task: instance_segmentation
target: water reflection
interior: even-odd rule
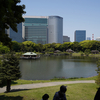
[[[50,57],[41,57],[40,59],[36,60],[20,60],[20,68],[22,75],[21,79],[32,80],[44,80],[51,79],[55,77],[63,77],[67,78],[76,77],[88,77],[92,76],[97,75],[96,70],[95,72],[96,66],[96,64],[94,59],[90,58],[86,59],[88,58],[76,58],[74,57],[70,58],[66,56],[54,56]]]

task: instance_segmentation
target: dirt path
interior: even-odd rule
[[[83,83],[95,83],[95,81],[93,80],[83,80],[81,81],[66,81],[54,82],[40,83],[27,84],[21,85],[11,86],[11,91],[13,91],[17,90],[15,91],[19,90],[23,90],[35,88],[39,88],[43,87],[54,86],[59,85],[70,84]],[[6,87],[2,87],[4,88],[0,88],[0,93],[2,93],[6,91]]]

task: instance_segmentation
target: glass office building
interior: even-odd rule
[[[86,31],[84,30],[76,30],[74,36],[75,43],[76,42],[80,42],[86,40]]]
[[[10,38],[12,38],[12,41],[14,41],[14,40],[18,42],[29,41],[31,41],[37,44],[39,43],[43,44],[52,43],[63,43],[63,18],[58,16],[23,16],[23,17],[25,20],[25,22],[18,24],[17,30],[18,28],[18,34],[15,32],[10,28],[8,33]]]
[[[91,37],[87,37],[87,40],[91,40]]]
[[[30,17],[25,17],[25,21],[23,25],[24,27],[24,31],[25,29],[24,34],[24,41],[31,41],[37,44],[39,43],[44,44],[48,43],[47,40],[47,18],[44,17],[44,18],[39,17],[35,18],[34,17],[28,18]]]
[[[22,33],[22,23],[18,24],[17,25],[18,32],[13,31],[12,28],[9,28],[7,31],[7,33],[12,40],[12,41],[16,41],[20,43],[23,42]]]

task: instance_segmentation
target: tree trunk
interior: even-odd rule
[[[6,91],[9,92],[10,92],[10,91],[11,87],[10,89],[11,84],[11,80],[7,80],[7,84]]]

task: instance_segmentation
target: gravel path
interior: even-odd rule
[[[29,84],[19,85],[11,86],[11,91],[15,91],[24,90],[35,88],[38,88],[52,86],[60,85],[69,84],[82,83],[95,83],[95,81],[93,80],[84,80],[80,81],[69,81],[55,82],[41,83],[37,83]],[[4,88],[0,88],[0,93],[2,93],[6,91],[6,87],[2,87]]]

